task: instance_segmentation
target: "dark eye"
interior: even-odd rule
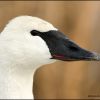
[[[36,30],[33,30],[29,33],[31,33],[31,35],[35,36],[39,35],[40,32]]]

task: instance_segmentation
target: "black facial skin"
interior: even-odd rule
[[[76,44],[68,38],[63,34],[61,32],[52,30],[47,32],[41,32],[34,30],[32,30],[31,33],[33,36],[40,36],[46,43],[49,49],[52,56],[51,60],[52,59],[56,59],[66,61],[72,61],[87,60],[96,60],[96,59],[93,53],[84,49],[83,49]]]

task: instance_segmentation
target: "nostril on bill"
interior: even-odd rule
[[[79,49],[73,46],[71,46],[68,48],[72,51],[78,51]]]

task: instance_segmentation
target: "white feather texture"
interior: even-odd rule
[[[37,30],[41,32],[45,32],[51,30],[57,30],[53,25],[43,20],[36,17],[26,16],[21,16],[15,18],[9,22],[1,33],[0,38],[0,99],[32,99],[33,97],[32,93],[33,75],[33,70],[37,69],[40,66],[50,63],[55,62],[55,60],[50,59],[51,57],[48,47],[43,39],[38,36],[32,36],[30,33],[31,30]]]

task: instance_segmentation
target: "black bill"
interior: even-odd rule
[[[68,38],[67,39],[66,35],[62,34],[61,32],[52,30],[53,31],[43,32],[38,34],[38,36],[39,36],[45,41],[48,46],[49,49],[52,56],[51,60],[52,59],[56,59],[66,61],[72,61],[87,60],[87,61],[94,60],[100,60],[100,56],[97,54],[84,49],[80,47],[75,43]]]

